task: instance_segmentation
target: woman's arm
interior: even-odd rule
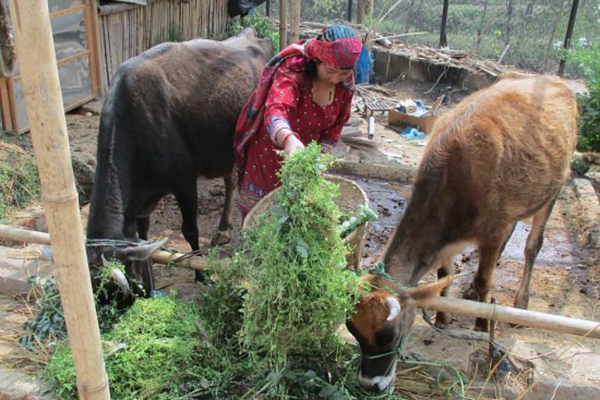
[[[289,124],[290,116],[297,107],[300,97],[300,91],[298,85],[298,78],[297,73],[289,71],[289,69],[282,65],[276,73],[265,104],[264,121],[268,135],[276,147],[283,148],[284,140],[289,141],[289,136],[294,134],[291,129]]]

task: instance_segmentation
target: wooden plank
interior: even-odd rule
[[[63,10],[57,11],[50,13],[50,18],[53,19],[66,15],[74,14],[80,12],[84,12],[88,5],[88,4],[83,3],[85,4],[79,4]]]
[[[0,81],[0,105],[2,112],[2,121],[3,129],[8,131],[14,129],[13,124],[12,114],[12,110],[9,93],[9,80],[6,78],[2,78]]]
[[[88,48],[90,51],[89,68],[90,66],[90,74],[92,85],[92,92],[95,97],[101,94],[103,86],[102,77],[100,38],[100,26],[97,11],[97,0],[89,0],[87,3],[86,20],[86,25],[85,25]]]

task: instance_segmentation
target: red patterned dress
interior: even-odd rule
[[[313,78],[304,72],[306,60],[301,56],[287,58],[275,73],[270,91],[266,99],[263,121],[255,134],[245,146],[245,167],[238,172],[239,192],[239,204],[244,217],[256,204],[261,199],[281,184],[276,174],[280,168],[282,157],[275,152],[281,149],[273,143],[271,133],[278,131],[281,126],[287,126],[298,135],[305,146],[314,140],[322,144],[324,151],[330,151],[339,141],[343,127],[350,117],[353,92],[340,83],[336,87],[333,101],[324,107],[314,102],[312,96]]]

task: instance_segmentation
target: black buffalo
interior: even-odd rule
[[[225,204],[219,227],[212,243],[228,242],[231,223],[233,185],[230,176],[233,164],[233,136],[237,118],[243,106],[258,83],[262,68],[272,53],[271,41],[256,38],[252,29],[246,29],[241,34],[221,42],[199,39],[181,43],[167,43],[159,45],[123,63],[116,72],[102,108],[98,141],[97,162],[87,230],[89,262],[96,266],[104,253],[126,262],[128,275],[143,282],[143,294],[150,295],[153,289],[152,265],[149,257],[158,246],[117,246],[105,243],[101,246],[94,246],[99,239],[128,240],[148,239],[149,216],[163,196],[170,194],[175,196],[182,214],[182,233],[193,251],[199,249],[197,218],[197,178],[201,176],[208,178],[224,177],[226,192]],[[203,281],[203,274],[197,270],[196,281]]]

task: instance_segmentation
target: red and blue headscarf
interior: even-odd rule
[[[350,27],[343,25],[332,25],[323,29],[321,33],[314,39],[302,40],[287,47],[269,61],[264,68],[259,86],[253,93],[243,109],[238,120],[234,140],[236,159],[236,167],[243,167],[245,163],[245,147],[260,127],[264,113],[264,106],[277,69],[290,57],[303,56],[307,61],[318,60],[337,69],[353,69],[362,50],[362,43],[357,33]],[[342,83],[345,88],[354,91],[354,77],[352,73],[347,81]]]

